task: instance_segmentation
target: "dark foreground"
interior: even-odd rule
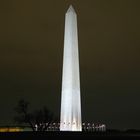
[[[140,139],[140,134],[139,132],[135,133],[127,132],[62,132],[58,131],[52,132],[54,131],[50,132],[51,131],[47,132],[12,132],[0,133],[0,140],[2,140],[6,138],[7,139],[13,139],[13,140],[17,139],[21,140],[22,139],[26,140],[27,139],[33,140],[36,139],[44,139],[51,138],[49,139],[58,138],[56,139],[62,138],[60,139],[67,138],[76,138],[77,140],[82,138],[89,139],[93,138],[94,139],[102,139],[106,138],[108,139],[112,138],[112,139],[116,138],[118,139],[123,138],[123,139],[127,138],[126,139],[130,138],[134,140],[135,139]]]

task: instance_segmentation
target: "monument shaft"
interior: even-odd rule
[[[80,88],[80,84],[79,67],[79,63],[78,46],[78,42],[77,23],[77,16],[72,6],[70,6],[65,16],[65,26],[64,43],[63,62],[62,84],[61,103],[61,107],[60,126],[60,131],[82,131],[81,120],[81,105]]]

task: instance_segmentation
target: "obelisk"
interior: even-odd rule
[[[74,9],[71,4],[65,15],[65,26],[64,43],[63,60],[63,64],[62,83],[61,102],[60,127],[60,131],[82,131],[81,118],[81,105],[80,88],[80,84],[79,67],[79,63],[78,46],[78,42],[77,23],[77,16]]]

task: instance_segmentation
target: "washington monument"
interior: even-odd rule
[[[62,83],[61,102],[60,127],[60,131],[82,131],[81,116],[81,105],[80,88],[80,84],[79,67],[79,63],[78,46],[78,42],[77,23],[77,16],[73,7],[71,4],[65,15],[65,26],[64,43],[63,60],[63,64]]]

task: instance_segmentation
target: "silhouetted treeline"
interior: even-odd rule
[[[14,117],[14,121],[19,124],[29,124],[29,125],[32,129],[34,131],[45,131],[49,126],[49,124],[58,120],[50,110],[45,107],[41,108],[43,109],[36,110],[32,112],[29,111],[29,102],[28,102],[23,99],[21,99],[18,103],[16,107],[15,108],[16,114],[18,114]]]

